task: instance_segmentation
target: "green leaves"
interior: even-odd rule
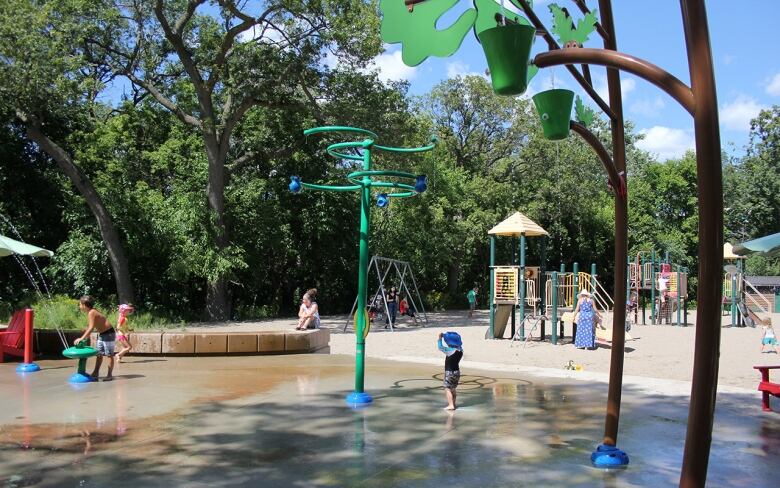
[[[597,9],[590,12],[577,22],[576,27],[573,24],[573,19],[569,16],[567,12],[556,4],[550,4],[549,8],[553,16],[554,21],[552,30],[558,38],[560,43],[565,46],[570,46],[574,44],[581,46],[588,40],[590,34],[595,31],[595,25],[597,21]]]
[[[380,0],[380,6],[383,16],[381,27],[381,38],[388,43],[402,43],[402,61],[409,66],[417,66],[430,56],[445,57],[452,55],[458,50],[464,38],[476,20],[477,14],[476,9],[469,9],[460,15],[458,19],[449,27],[442,29],[437,29],[436,24],[439,19],[460,1],[458,0],[430,0],[414,6],[414,11],[410,13],[402,1],[394,0]]]
[[[575,102],[575,110],[577,121],[583,125],[587,127],[592,123],[595,116],[595,113],[593,109],[589,107],[584,105],[582,101],[580,96],[577,96]]]

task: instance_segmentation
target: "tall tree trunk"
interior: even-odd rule
[[[120,303],[127,303],[134,302],[134,292],[130,275],[128,261],[118,233],[109,214],[96,190],[87,176],[73,161],[67,152],[41,132],[39,125],[24,117],[28,137],[42,148],[57,164],[85,199],[89,208],[97,221],[100,233],[108,251],[110,263],[114,276],[118,296]]]
[[[209,209],[213,217],[214,243],[219,253],[225,252],[229,244],[229,240],[225,218],[225,203],[224,199],[225,183],[225,155],[220,151],[217,139],[212,134],[204,133],[204,139],[209,165],[207,190],[206,190]],[[215,280],[210,280],[207,285],[206,309],[208,320],[221,321],[228,320],[230,316],[230,302],[228,294],[228,282],[223,276]]]
[[[460,260],[457,258],[453,258],[453,260],[448,264],[447,287],[448,292],[452,297],[456,297],[458,293],[458,284],[460,269]]]

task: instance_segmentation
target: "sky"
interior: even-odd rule
[[[780,16],[780,0],[745,0],[738,2],[723,0],[713,0],[706,3],[715,70],[722,145],[727,152],[736,156],[742,155],[749,140],[750,121],[763,109],[780,104],[780,56],[773,49],[777,20]],[[679,0],[660,0],[649,2],[630,0],[612,0],[618,50],[654,63],[690,85],[684,36]],[[622,78],[624,114],[645,137],[638,145],[663,160],[679,157],[694,146],[692,117],[672,99],[658,88],[632,75],[624,74]],[[466,37],[460,49],[450,58],[429,58],[414,69],[404,65],[401,59],[400,44],[387,44],[385,52],[375,59],[375,64],[382,79],[401,79],[410,82],[410,94],[422,95],[441,81],[457,75],[484,74],[487,67],[481,47],[471,32]],[[532,81],[526,95],[553,87],[574,89],[588,103],[590,99],[564,67],[541,70]],[[438,27],[445,28],[471,5],[471,0],[460,0],[457,6],[439,20]],[[605,68],[592,66],[591,71],[596,89],[607,101]],[[535,0],[534,10],[550,31],[552,25],[552,17],[548,8],[550,1]],[[558,4],[579,17],[579,11],[570,0],[558,0]],[[584,47],[602,47],[600,38],[595,32]],[[532,55],[546,49],[546,43],[537,38]],[[591,9],[598,6],[596,0],[587,0]]]

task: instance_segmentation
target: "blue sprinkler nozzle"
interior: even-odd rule
[[[415,186],[415,190],[419,193],[426,191],[427,187],[427,176],[423,175],[418,175],[416,178]]]
[[[289,185],[289,189],[292,193],[296,193],[300,192],[302,188],[300,178],[299,176],[292,176],[290,177],[291,181]]]
[[[384,208],[388,206],[389,204],[389,198],[387,194],[386,193],[382,193],[377,195],[376,204],[379,208]]]

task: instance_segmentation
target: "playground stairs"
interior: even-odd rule
[[[591,293],[594,301],[599,309],[603,311],[610,311],[614,306],[613,299],[603,286],[594,275],[584,272],[579,272],[576,276],[572,273],[558,273],[558,292],[557,305],[559,310],[573,310],[577,302],[577,295],[582,288]],[[549,273],[545,285],[545,315],[550,315],[552,312],[552,280]]]

